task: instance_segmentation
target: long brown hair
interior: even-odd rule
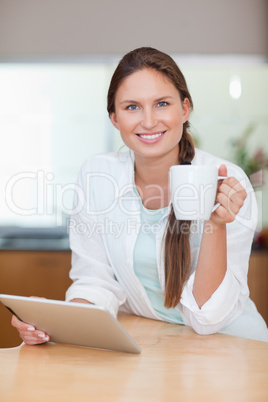
[[[175,307],[179,303],[184,285],[190,274],[191,260],[190,244],[189,240],[190,232],[190,221],[180,221],[176,220],[172,205],[167,224],[164,239],[165,290],[165,308]],[[107,98],[107,109],[110,116],[115,110],[115,97],[118,89],[124,79],[135,72],[146,68],[153,69],[164,74],[176,88],[180,94],[182,102],[188,98],[192,110],[193,104],[184,76],[181,71],[173,59],[168,55],[158,50],[148,47],[143,47],[134,50],[126,54],[119,63],[112,77],[109,88]],[[179,144],[179,163],[187,162],[191,162],[195,153],[193,142],[189,132],[189,123],[187,120],[183,126],[183,130],[182,137]]]

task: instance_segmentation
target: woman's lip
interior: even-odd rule
[[[161,140],[163,136],[166,132],[167,131],[161,131],[163,132],[147,133],[141,133],[137,134],[137,135],[140,140],[141,141],[148,144],[153,144]],[[149,138],[152,137],[154,137],[153,138]],[[147,137],[142,137],[145,136]],[[152,136],[157,136],[155,137]]]

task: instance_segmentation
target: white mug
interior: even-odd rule
[[[171,200],[176,219],[181,220],[207,220],[210,218],[211,214],[220,204],[215,204],[217,188],[217,183],[219,179],[224,179],[227,177],[218,176],[218,168],[214,166],[178,165],[170,167],[170,180]]]

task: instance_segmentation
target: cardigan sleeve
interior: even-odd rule
[[[248,299],[249,293],[247,282],[248,263],[254,234],[256,228],[258,216],[257,205],[254,191],[249,181],[241,170],[243,177],[239,180],[247,192],[247,197],[243,206],[232,223],[227,224],[227,270],[224,278],[220,285],[205,304],[200,309],[197,304],[193,295],[193,287],[195,276],[195,272],[193,272],[186,284],[183,291],[180,303],[178,307],[183,317],[185,323],[191,326],[198,334],[209,334],[217,332],[230,323],[241,314]]]
[[[116,316],[120,305],[124,303],[126,299],[126,295],[125,290],[121,287],[116,278],[109,262],[101,234],[98,231],[98,223],[97,218],[94,214],[86,212],[90,209],[91,198],[91,194],[86,177],[86,172],[85,167],[82,167],[75,189],[74,206],[70,221],[69,230],[70,246],[72,253],[72,266],[70,272],[70,277],[73,281],[73,283],[66,292],[66,302],[76,298],[81,298],[97,305],[99,305],[109,310],[113,316]]]

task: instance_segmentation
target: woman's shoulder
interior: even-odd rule
[[[103,153],[94,155],[86,159],[82,165],[81,170],[85,172],[98,172],[107,173],[111,174],[122,171],[122,169],[125,165],[129,163],[130,157],[129,152],[112,152],[108,153]]]
[[[133,164],[130,156],[128,152],[124,153],[120,152],[121,153],[107,153],[95,155],[87,159],[83,164],[80,170],[77,183],[80,187],[88,199],[89,204],[91,205],[94,211],[109,211],[110,206],[113,204],[119,193],[121,188],[124,184],[129,183],[129,178],[131,170],[133,171]]]
[[[227,168],[228,176],[233,176],[237,178],[244,179],[244,177],[247,181],[248,179],[244,171],[238,166],[231,162],[227,160],[214,155],[200,149],[196,148],[195,151],[195,156],[192,162],[193,165],[215,166],[219,167],[221,164],[225,164]]]

